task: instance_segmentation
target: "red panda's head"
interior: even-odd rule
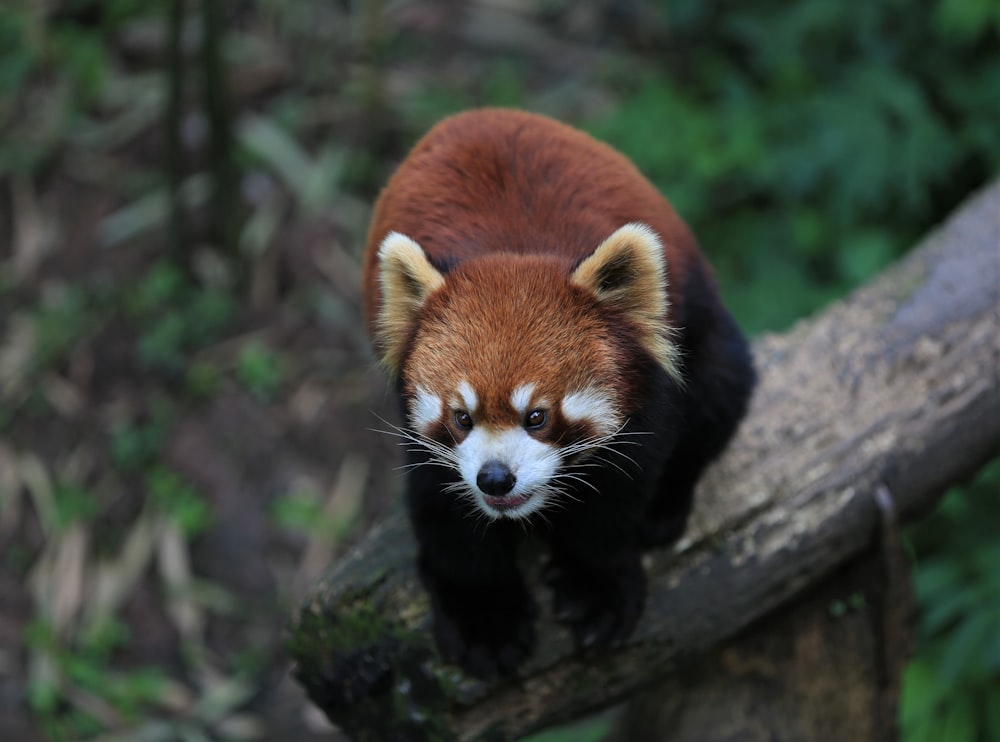
[[[465,260],[444,275],[435,268],[417,243],[402,234],[389,233],[378,252],[381,301],[377,317],[379,354],[388,371],[401,379],[411,439],[424,445],[435,463],[453,467],[460,477],[458,491],[470,497],[488,517],[523,518],[557,500],[567,478],[579,478],[580,474],[567,471],[568,465],[611,443],[635,407],[636,369],[644,363],[657,362],[671,375],[677,377],[676,351],[666,328],[667,293],[664,251],[655,233],[642,224],[627,224],[615,232],[574,268],[566,259],[547,255],[492,253]]]

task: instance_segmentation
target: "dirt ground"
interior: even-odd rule
[[[301,289],[297,284],[279,301],[266,308],[241,307],[232,332],[196,353],[229,370],[241,348],[253,341],[280,350],[284,368],[279,391],[262,400],[226,371],[213,392],[195,401],[137,364],[132,351],[139,339],[114,308],[97,313],[97,327],[72,343],[63,359],[16,385],[7,378],[12,420],[0,434],[0,463],[4,492],[0,529],[0,740],[36,739],[25,699],[48,650],[25,639],[29,625],[46,617],[60,647],[78,647],[89,616],[104,611],[128,628],[127,637],[107,660],[117,673],[155,665],[173,678],[178,699],[164,703],[167,718],[184,718],[188,706],[230,682],[249,683],[237,720],[267,739],[326,738],[322,721],[309,712],[299,689],[289,681],[282,646],[282,628],[298,595],[350,540],[379,514],[396,487],[393,442],[372,430],[396,415],[364,340],[357,293],[337,293],[341,314],[333,325],[285,303]],[[17,286],[4,299],[5,359],[15,355],[19,322],[30,322],[32,298],[72,286],[130,282],[143,263],[105,254],[91,237],[111,205],[107,194],[57,178],[41,185],[39,218],[64,236],[32,273],[33,286]],[[208,506],[208,525],[189,538],[149,508],[149,483],[135,472],[117,473],[109,457],[115,430],[148,421],[156,404],[169,408],[170,423],[159,446],[162,466],[180,476]],[[296,269],[322,283],[323,269],[310,264],[341,248],[319,219],[306,235],[292,236],[292,225],[275,240],[295,245]],[[298,494],[339,528],[335,534],[281,523],[274,502]],[[71,485],[95,500],[82,520],[54,526],[42,512]],[[71,695],[63,702],[88,710],[112,728],[121,727],[119,714],[96,699]],[[17,232],[26,214],[5,209],[3,233]],[[233,667],[240,656],[253,671]],[[345,256],[346,272],[356,272],[354,263]],[[354,274],[341,283],[357,286]]]

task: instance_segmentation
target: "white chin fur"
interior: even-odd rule
[[[477,506],[490,518],[524,518],[544,507],[551,492],[550,482],[557,472],[560,464],[559,452],[556,448],[537,441],[520,428],[497,431],[475,428],[455,450],[460,474],[470,492],[474,494]],[[506,465],[515,476],[515,486],[505,497],[509,499],[526,498],[523,503],[506,509],[499,509],[490,505],[485,494],[477,486],[476,481],[483,464],[490,461],[499,461]]]

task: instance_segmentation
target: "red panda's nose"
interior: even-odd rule
[[[486,494],[492,496],[504,496],[512,490],[516,482],[516,478],[507,465],[499,461],[494,460],[486,462],[481,468],[476,479],[478,487]]]

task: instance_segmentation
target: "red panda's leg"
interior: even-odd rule
[[[411,520],[419,546],[418,571],[431,600],[434,637],[442,654],[477,676],[485,676],[512,671],[528,655],[534,642],[535,606],[515,565],[515,536],[508,524],[477,521],[465,502],[441,493],[440,486],[427,489],[411,489],[409,499]]]
[[[547,535],[552,557],[545,576],[553,591],[553,611],[556,619],[570,628],[577,646],[583,648],[606,646],[626,638],[633,630],[645,604],[646,586],[641,560],[641,547],[636,536],[637,521],[642,514],[638,499],[632,500],[636,507],[630,507],[621,497],[596,497],[583,508],[568,508],[553,519],[553,528]]]
[[[641,563],[641,552],[637,549],[627,549],[608,556],[600,565],[576,559],[565,553],[556,555],[547,573],[547,579],[553,591],[553,609],[556,620],[567,625],[571,630],[577,648],[594,648],[611,645],[628,637],[634,629],[643,609],[646,593],[645,575]]]

